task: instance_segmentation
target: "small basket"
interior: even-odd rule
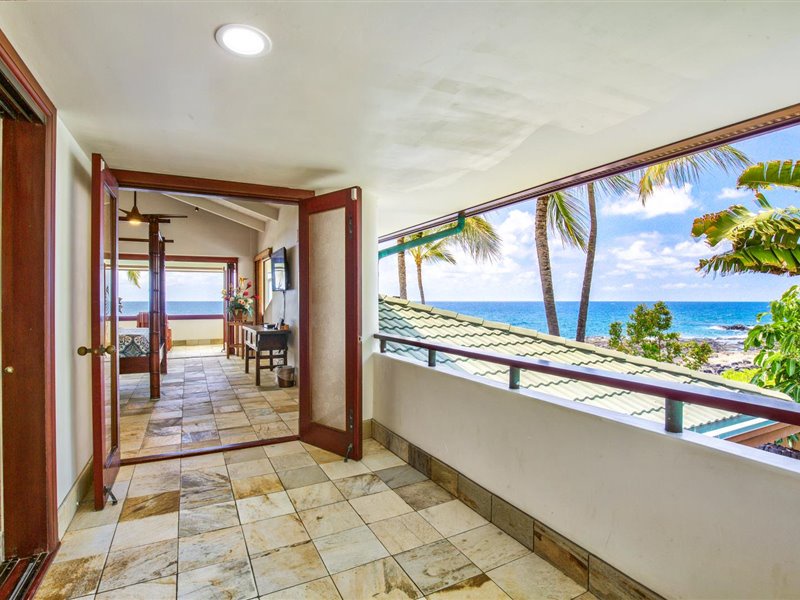
[[[282,388],[286,388],[294,386],[295,382],[295,371],[294,367],[288,366],[284,366],[277,369],[277,374],[278,386]]]

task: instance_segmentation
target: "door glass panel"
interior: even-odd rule
[[[310,311],[309,326],[311,421],[341,430],[346,430],[345,329],[346,316],[345,257],[345,234],[346,212],[344,207],[333,210],[311,214],[309,218],[309,234],[310,242],[309,263]]]
[[[103,246],[105,250],[104,271],[103,334],[103,347],[111,346],[117,348],[117,332],[115,314],[118,309],[117,255],[116,246],[116,199],[105,189],[104,194],[104,235]],[[110,454],[117,445],[118,428],[116,427],[117,419],[117,363],[116,352],[112,354],[106,353],[101,355],[104,386],[105,454]]]

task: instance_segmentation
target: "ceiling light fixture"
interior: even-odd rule
[[[269,53],[272,47],[272,43],[269,37],[262,31],[252,26],[241,24],[227,24],[218,28],[215,33],[215,38],[218,44],[226,50],[237,55],[250,57],[259,56]]]

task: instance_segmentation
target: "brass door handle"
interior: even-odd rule
[[[2,370],[7,374],[13,374],[15,371],[14,367],[12,366],[7,366]]]
[[[84,356],[91,353],[95,355],[112,354],[116,353],[116,347],[113,345],[106,346],[101,346],[97,348],[89,348],[85,346],[82,346],[77,349],[77,355]]]

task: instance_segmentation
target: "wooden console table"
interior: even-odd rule
[[[256,379],[256,385],[260,386],[260,373],[262,369],[272,369],[277,366],[286,366],[288,345],[289,330],[268,329],[263,325],[246,325],[241,328],[244,335],[245,373],[249,373],[249,361],[252,350],[255,359]],[[269,364],[262,365],[261,360],[266,360]]]

